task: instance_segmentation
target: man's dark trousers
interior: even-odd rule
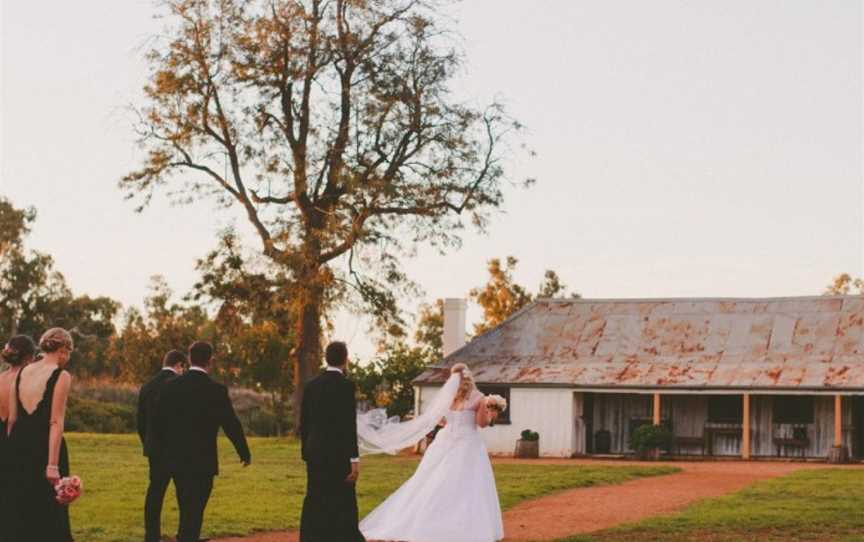
[[[336,466],[317,463],[307,463],[307,494],[305,498],[301,519],[301,542],[365,542],[358,528],[358,510],[355,484],[345,481],[351,470],[350,463]]]
[[[149,457],[149,482],[145,502],[145,542],[161,542],[161,514],[165,495],[172,478],[166,467],[156,458]]]

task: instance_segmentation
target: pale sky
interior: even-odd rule
[[[511,254],[521,259],[517,279],[535,289],[547,268],[556,269],[567,284],[587,297],[769,296],[818,294],[839,271],[862,274],[864,106],[862,100],[862,3],[857,0],[650,0],[468,0],[453,7],[469,61],[456,89],[458,96],[483,102],[498,97],[528,129],[527,142],[539,155],[513,166],[512,177],[536,176],[540,182],[529,190],[513,189],[486,236],[466,235],[462,250],[443,256],[426,249],[404,266],[426,291],[426,298],[464,297],[469,289],[486,281],[485,261]],[[158,28],[152,2],[137,0],[1,0],[0,192],[20,206],[36,206],[40,214],[30,245],[53,255],[75,292],[109,296],[139,306],[151,275],[163,274],[176,291],[185,293],[195,280],[194,261],[215,246],[216,233],[235,218],[229,213],[215,214],[210,203],[175,209],[159,198],[144,214],[136,216],[117,188],[117,180],[139,162],[125,105],[139,102],[146,75],[142,46]],[[370,353],[365,321],[345,314],[338,319],[335,335],[348,341],[360,356]],[[420,300],[409,299],[404,304],[410,311]]]

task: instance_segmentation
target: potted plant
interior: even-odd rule
[[[670,430],[664,426],[652,425],[643,425],[635,430],[631,437],[631,447],[636,451],[637,455],[640,459],[659,459],[661,450],[668,450],[671,444],[673,436]]]
[[[515,452],[515,457],[520,458],[539,458],[539,433],[527,429],[522,431],[521,438],[517,440]]]

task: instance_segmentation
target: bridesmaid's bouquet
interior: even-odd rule
[[[73,476],[69,477],[65,477],[58,480],[54,487],[56,495],[56,501],[62,505],[69,505],[80,497],[83,487],[81,480],[78,476]]]

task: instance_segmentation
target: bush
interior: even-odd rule
[[[645,454],[654,450],[668,450],[671,445],[673,437],[672,433],[667,427],[652,425],[643,425],[634,431],[631,438],[631,446],[638,454]]]
[[[66,421],[66,430],[72,432],[111,433],[131,433],[137,431],[136,415],[138,400],[138,387],[104,380],[76,381],[67,406]],[[278,416],[275,400],[272,396],[252,390],[240,388],[231,388],[230,395],[236,412],[248,436],[276,436],[290,433],[293,423],[289,407],[281,409],[284,413]]]
[[[281,436],[290,433],[293,426],[293,420],[289,401],[280,402],[278,394],[264,393],[250,389],[236,387],[229,390],[229,394],[236,413],[248,436]]]
[[[358,398],[370,408],[385,408],[389,416],[405,417],[414,410],[414,395],[413,380],[420,375],[432,361],[428,351],[418,347],[412,348],[400,343],[389,346],[379,358],[364,366],[352,366],[352,378],[357,386]]]
[[[291,418],[290,411],[286,410],[284,416],[281,420],[275,411],[271,408],[261,405],[241,409],[236,407],[237,414],[245,431],[248,436],[260,436],[267,437],[284,435],[290,433],[293,426],[293,421]]]
[[[72,432],[115,433],[130,433],[136,431],[136,412],[134,407],[126,404],[95,401],[72,396],[68,400],[65,424],[65,430]]]
[[[78,398],[105,403],[117,403],[137,407],[138,393],[139,387],[131,384],[115,382],[107,379],[88,380],[82,379],[76,379],[73,385],[74,387],[71,395]]]
[[[540,437],[539,433],[533,431],[529,429],[526,429],[521,432],[521,439],[524,441],[530,441],[528,442],[538,441]]]

